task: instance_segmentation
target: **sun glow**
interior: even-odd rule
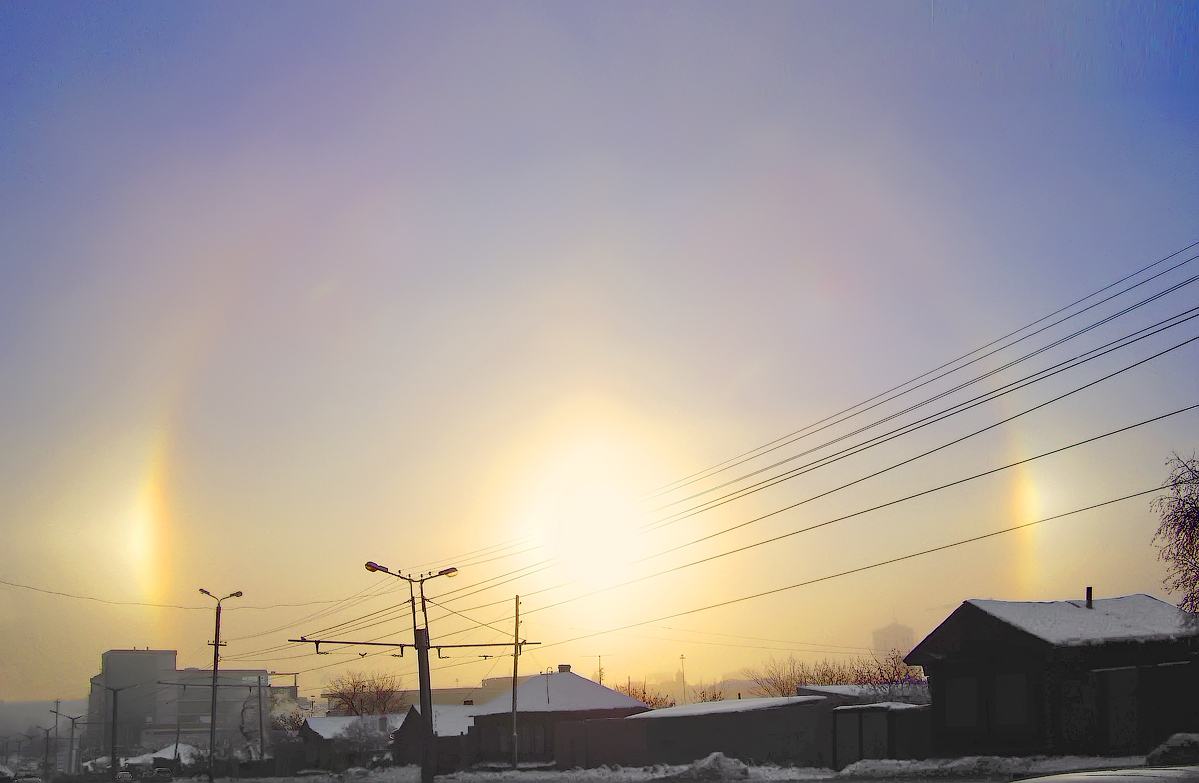
[[[132,508],[129,515],[125,535],[125,552],[128,563],[128,572],[135,580],[138,593],[143,600],[154,601],[161,599],[165,589],[161,567],[166,533],[166,506],[164,494],[166,479],[166,456],[167,450],[164,438],[160,436],[153,446]]]
[[[557,423],[540,443],[526,452],[530,457],[512,473],[512,486],[520,488],[511,507],[514,525],[522,534],[533,533],[559,565],[562,574],[589,590],[619,581],[629,564],[638,558],[639,495],[645,488],[647,471],[652,469],[653,458],[642,439],[633,436],[634,427],[612,416],[588,412]]]

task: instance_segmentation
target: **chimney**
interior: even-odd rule
[[[1087,586],[1086,591],[1086,609],[1093,609],[1092,590],[1092,586]]]
[[[569,673],[571,670],[571,666],[568,664],[559,664],[558,669],[558,673]]]

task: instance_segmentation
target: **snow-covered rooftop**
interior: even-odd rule
[[[123,763],[133,766],[140,766],[153,765],[164,760],[173,760],[176,754],[176,747],[174,743],[157,751],[125,759]],[[180,743],[177,748],[180,762],[185,765],[193,764],[204,758],[203,751],[191,745]]]
[[[643,702],[608,688],[572,672],[559,671],[535,676],[517,686],[518,712],[568,712],[634,708],[647,706]],[[492,715],[511,711],[511,690],[478,708],[473,715]]]
[[[864,704],[846,705],[834,708],[834,711],[856,712],[877,710],[890,711],[918,709],[928,709],[930,705],[904,702],[885,701]]]
[[[473,717],[481,707],[472,705],[454,705],[432,704],[434,731],[435,736],[454,736],[465,735],[473,724]],[[419,714],[420,710],[418,705],[413,705],[412,709]]]
[[[819,694],[825,694],[856,698],[872,696],[879,690],[875,687],[870,685],[856,684],[843,684],[841,685],[806,685],[798,686],[800,690],[809,691]]]
[[[797,704],[821,702],[826,697],[815,695],[806,696],[757,698],[697,703],[653,710],[629,716],[625,719],[649,719],[682,717],[715,714],[736,713],[772,709]]]
[[[967,603],[1015,627],[1056,646],[1079,646],[1121,641],[1152,641],[1199,635],[1199,624],[1194,616],[1174,606],[1144,594],[1137,594],[1123,597],[1093,600],[1093,609],[1087,609],[1085,600],[1046,602],[1017,602],[971,599]]]
[[[325,739],[336,739],[342,737],[356,725],[367,731],[380,731],[393,732],[404,722],[405,714],[390,714],[383,716],[342,716],[310,717],[305,721],[309,728]],[[386,729],[381,729],[379,722],[380,718],[386,718]]]

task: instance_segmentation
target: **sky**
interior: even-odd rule
[[[406,584],[362,567],[369,560],[407,574],[459,568],[424,584],[434,644],[511,644],[515,596],[520,595],[523,673],[567,663],[592,676],[602,656],[606,679],[714,681],[774,657],[833,658],[868,654],[873,630],[897,620],[924,636],[965,599],[1053,600],[1143,592],[1165,598],[1148,494],[896,563],[885,561],[1153,489],[1167,477],[1166,459],[1196,449],[1199,387],[1199,320],[1188,321],[922,428],[691,515],[697,505],[1047,368],[1199,306],[1193,259],[1199,229],[1199,7],[1195,3],[664,3],[0,3],[0,700],[83,698],[105,649],[177,648],[180,666],[210,666],[214,602],[198,589],[224,596],[222,665],[295,673],[305,694],[349,668],[397,673],[415,688],[415,656],[287,642],[297,637],[411,642]],[[435,688],[511,674],[505,648],[446,648],[434,661]],[[1170,413],[1169,417],[871,512],[864,510]],[[751,451],[848,409],[856,415],[765,452]],[[900,385],[966,355],[977,361],[918,387]],[[970,353],[1013,331],[1025,341],[988,356]]]

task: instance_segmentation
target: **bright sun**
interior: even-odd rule
[[[588,588],[596,588],[617,580],[626,565],[636,559],[637,496],[644,488],[639,480],[638,450],[610,433],[592,433],[575,437],[550,449],[533,471],[529,487],[518,507],[518,520],[525,530],[535,532],[568,577]]]

